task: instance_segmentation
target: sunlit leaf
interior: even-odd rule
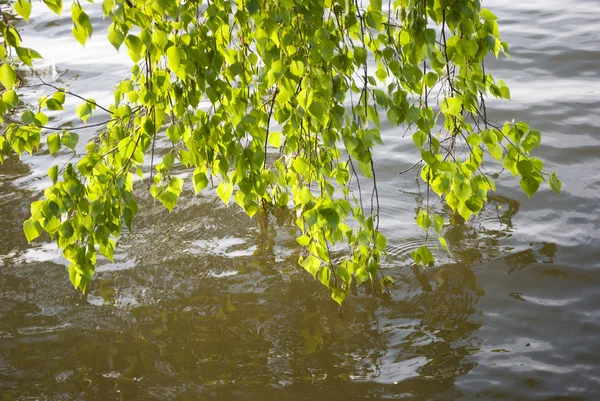
[[[13,87],[16,83],[17,77],[15,70],[12,66],[7,63],[3,63],[0,67],[0,81],[4,86],[5,88],[9,89]]]
[[[61,141],[59,133],[55,133],[53,134],[48,135],[47,140],[47,145],[51,156],[55,153],[60,149],[61,145]]]
[[[14,4],[14,8],[17,13],[27,21],[25,22],[29,22],[29,18],[31,13],[32,6],[30,1],[28,0],[17,0]]]

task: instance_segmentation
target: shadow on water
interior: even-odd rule
[[[461,398],[465,392],[456,385],[456,379],[471,372],[479,363],[469,358],[483,349],[477,333],[485,322],[478,302],[485,294],[473,267],[503,254],[499,241],[510,234],[511,222],[519,203],[500,197],[494,200],[503,206],[501,214],[485,212],[475,225],[456,223],[445,234],[455,252],[454,262],[423,270],[399,260],[388,263],[386,268],[397,284],[390,296],[366,288],[355,289],[342,314],[325,289],[297,266],[298,249],[291,217],[282,210],[269,218],[259,215],[254,222],[234,208],[228,209],[211,197],[188,195],[173,213],[167,214],[149,198],[140,199],[142,214],[134,231],[122,240],[113,263],[100,263],[92,289],[86,297],[75,292],[69,284],[64,262],[50,245],[27,245],[21,234],[22,220],[26,217],[32,194],[15,188],[10,181],[28,170],[13,159],[1,167],[0,198],[4,215],[2,229],[2,272],[0,279],[0,394],[6,399],[98,399],[263,400],[412,398],[420,400]],[[543,243],[503,259],[515,271],[538,262],[551,263],[557,246]]]

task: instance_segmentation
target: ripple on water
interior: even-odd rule
[[[382,122],[385,146],[376,150],[383,231],[387,234],[391,260],[384,261],[385,272],[397,282],[389,296],[366,286],[352,291],[342,313],[324,289],[296,265],[298,253],[293,227],[282,217],[260,225],[203,193],[194,198],[188,186],[178,207],[169,215],[140,192],[140,211],[133,233],[121,238],[113,263],[101,262],[88,296],[75,293],[65,273],[65,261],[54,256],[51,245],[28,246],[20,236],[28,204],[47,183],[46,172],[51,161],[65,162],[67,153],[52,159],[46,153],[7,162],[0,171],[1,244],[0,297],[0,393],[9,399],[204,399],[316,400],[402,398],[421,400],[563,400],[596,399],[600,391],[599,291],[600,273],[598,202],[600,183],[599,100],[598,1],[562,0],[512,2],[488,0],[484,3],[500,17],[501,30],[514,56],[511,60],[490,61],[485,67],[510,85],[514,102],[489,102],[494,119],[523,119],[543,132],[543,146],[535,151],[564,180],[564,194],[558,197],[543,189],[530,202],[504,174],[498,181],[499,195],[494,198],[502,208],[488,207],[469,224],[463,224],[435,204],[451,223],[443,229],[454,256],[446,259],[440,251],[434,268],[412,268],[412,252],[425,243],[423,232],[414,226],[414,210],[425,202],[414,180],[417,170],[398,176],[415,161],[411,134]],[[129,73],[126,52],[117,53],[105,40],[108,21],[102,19],[99,5],[84,4],[95,25],[94,36],[84,50],[67,37],[71,26],[67,2],[63,20],[34,6],[31,27],[22,32],[25,45],[42,51],[46,59],[37,69],[44,77],[104,104],[112,100],[112,84]],[[78,102],[69,100],[66,114],[53,113],[53,124],[68,124]],[[95,131],[81,131],[80,151]],[[35,90],[25,98],[33,101],[45,93]]]

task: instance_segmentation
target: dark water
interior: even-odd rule
[[[496,76],[504,78],[512,89],[513,103],[494,104],[494,119],[523,119],[545,133],[539,156],[564,179],[564,195],[556,196],[545,188],[529,202],[511,177],[502,177],[494,203],[472,222],[449,227],[446,236],[455,255],[426,270],[412,269],[409,253],[424,241],[414,222],[414,210],[423,199],[413,175],[396,175],[415,161],[412,140],[399,129],[385,130],[386,147],[378,150],[377,163],[383,207],[383,223],[393,259],[384,266],[396,283],[390,296],[359,288],[347,301],[342,315],[323,287],[296,266],[298,252],[290,219],[285,213],[253,221],[207,194],[193,198],[191,190],[171,215],[141,194],[142,213],[132,234],[121,241],[114,264],[101,262],[90,294],[84,297],[73,290],[55,247],[40,241],[28,246],[20,229],[29,205],[46,183],[44,175],[51,161],[47,154],[6,162],[0,170],[0,400],[361,400],[384,399],[435,400],[600,400],[600,208],[600,2],[578,0],[513,2],[494,0],[483,3],[501,17],[504,38],[511,44],[512,58],[488,66]],[[69,37],[70,21],[54,19],[36,3],[31,25],[23,32],[26,45],[42,50],[48,62],[42,73],[51,80],[53,58],[56,65],[55,77],[76,92],[107,104],[111,85],[128,74],[124,55],[117,56],[98,31],[84,52]],[[91,22],[106,28],[96,8]],[[56,115],[53,124],[68,123],[67,116]]]

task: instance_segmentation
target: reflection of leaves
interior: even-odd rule
[[[504,259],[505,263],[511,267],[508,273],[512,273],[516,271],[520,270],[537,262],[534,250],[530,248],[525,250],[508,255]]]
[[[535,264],[538,263],[553,263],[554,257],[558,248],[556,244],[543,242],[545,243],[537,243],[531,244],[531,248],[509,255],[504,258],[505,262],[510,266],[509,274]]]
[[[553,263],[553,259],[558,248],[556,244],[552,243],[548,243],[544,242],[541,247],[538,251],[541,255],[545,256],[548,260],[542,261],[545,263]]]
[[[103,280],[100,284],[99,293],[103,300],[105,304],[115,304],[115,296],[116,292],[114,288],[115,284],[113,280]]]
[[[329,331],[326,325],[327,321],[327,318],[321,314],[322,313],[318,310],[314,312],[305,312],[302,319],[302,327],[299,332],[304,340],[302,351],[303,355],[308,355],[316,353],[322,350],[324,345],[324,335]]]
[[[254,222],[244,215],[198,196],[192,200],[181,199],[181,206],[169,214],[145,206],[130,239],[125,237],[117,259],[127,261],[133,268],[99,272],[92,294],[115,300],[115,307],[86,308],[85,304],[73,304],[71,295],[57,307],[73,324],[72,329],[57,333],[47,341],[28,345],[27,352],[39,361],[55,361],[51,365],[40,363],[27,370],[28,377],[50,377],[44,384],[50,392],[65,391],[76,394],[70,385],[84,382],[79,370],[59,388],[54,376],[88,360],[86,379],[91,381],[85,397],[119,398],[112,388],[120,389],[126,399],[153,399],[156,387],[140,385],[131,378],[152,378],[147,383],[179,383],[187,389],[186,399],[199,399],[202,391],[210,391],[214,399],[239,399],[243,391],[260,391],[261,399],[280,397],[281,382],[303,383],[314,388],[324,383],[330,389],[345,378],[360,379],[335,388],[337,399],[372,399],[385,392],[393,397],[411,391],[416,399],[454,399],[451,394],[455,378],[470,371],[475,365],[464,358],[480,347],[473,333],[481,326],[477,304],[481,293],[475,274],[463,264],[417,270],[421,276],[394,277],[396,284],[392,296],[382,295],[367,287],[361,288],[358,296],[353,292],[341,319],[339,309],[310,277],[295,267],[298,249],[293,228],[294,213],[275,209],[275,217],[255,215]],[[6,294],[17,294],[24,299],[41,299],[46,307],[59,298],[65,286],[62,266],[54,266],[47,275],[28,274]],[[476,233],[472,226],[466,224],[459,227],[448,226],[455,247],[467,246],[476,249],[459,254],[464,262],[481,260],[481,253],[494,252],[498,242]],[[417,358],[423,359],[408,379],[393,387],[376,380],[388,369],[399,369],[394,363]],[[217,253],[209,246],[227,238],[239,238],[240,257]],[[8,228],[0,227],[1,236],[10,240],[21,227],[11,217]],[[237,271],[238,275],[210,277],[208,271],[221,272]],[[18,364],[23,353],[7,355],[9,364]],[[415,387],[414,383],[424,378],[435,385]],[[154,200],[140,196],[140,205],[149,206]],[[38,310],[36,304],[20,301],[32,311]],[[10,380],[18,381],[17,374],[9,371]],[[244,267],[247,274],[238,274]]]

